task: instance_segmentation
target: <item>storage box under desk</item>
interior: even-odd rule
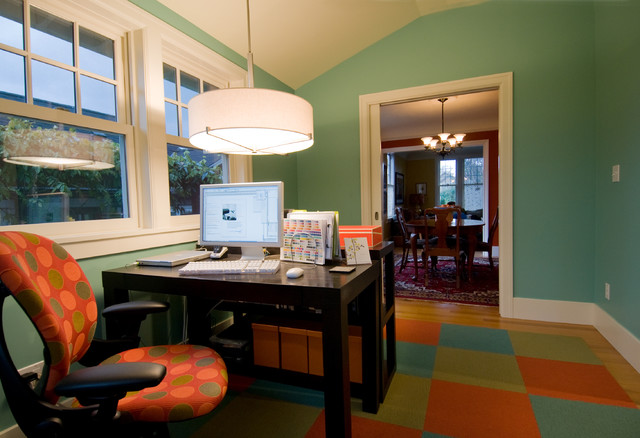
[[[357,326],[349,326],[349,360],[350,382],[362,383],[362,342],[361,327]],[[309,354],[309,373],[316,375],[323,375],[323,359],[322,332],[311,330],[307,330]]]
[[[322,334],[315,324],[304,321],[295,322],[286,321],[295,327],[282,325],[253,323],[253,338],[254,364],[256,365],[287,370],[321,376],[324,376]],[[349,326],[349,369],[351,382],[362,383],[362,341],[361,326]]]
[[[280,368],[280,347],[278,326],[265,324],[252,323],[253,337],[253,342],[254,364],[256,365],[275,368]]]

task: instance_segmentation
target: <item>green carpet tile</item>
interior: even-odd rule
[[[352,425],[354,438],[503,437],[552,437],[565,438],[640,437],[640,411],[581,338],[447,324],[397,320],[397,372],[377,415],[363,412],[360,399],[352,398]],[[173,437],[292,438],[324,437],[323,392],[231,374],[229,392],[223,404],[206,417],[169,426]]]

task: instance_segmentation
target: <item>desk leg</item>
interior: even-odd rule
[[[191,344],[206,346],[209,345],[209,339],[211,335],[211,327],[208,316],[209,309],[213,306],[212,302],[208,300],[191,297],[187,297],[187,312],[188,316],[187,325],[187,338]]]
[[[125,289],[119,289],[113,285],[111,281],[103,277],[103,286],[104,308],[117,304],[129,301],[129,291]],[[121,334],[114,322],[106,317],[105,321],[106,339],[119,339]]]
[[[370,285],[360,294],[359,298],[361,306],[362,324],[362,353],[363,375],[363,411],[370,413],[377,413],[379,406],[382,392],[381,387],[383,378],[381,365],[382,345],[381,310],[380,306],[381,298],[381,281],[375,281]]]
[[[347,304],[341,302],[340,297],[336,297],[337,302],[323,309],[323,355],[324,377],[325,431],[326,437],[340,437],[351,438],[351,420],[350,389],[348,355],[348,329]]]

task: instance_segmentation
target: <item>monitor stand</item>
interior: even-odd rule
[[[244,260],[262,260],[265,258],[264,251],[262,247],[242,247],[241,250],[242,254],[241,259]]]

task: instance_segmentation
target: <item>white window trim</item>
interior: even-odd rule
[[[119,108],[120,123],[96,119],[96,126],[106,126],[102,129],[118,132],[125,130],[127,153],[127,173],[129,188],[129,218],[67,223],[52,223],[2,227],[3,230],[22,230],[45,235],[61,243],[74,257],[81,259],[194,241],[198,239],[199,215],[170,217],[166,147],[164,135],[164,106],[162,64],[165,49],[175,53],[190,54],[186,59],[197,60],[208,82],[230,86],[245,86],[246,71],[207,47],[187,36],[126,0],[31,0],[30,4],[107,36],[122,44],[122,57],[117,60],[117,74],[124,74],[124,86],[120,92],[126,95],[118,100],[125,103],[125,109]],[[3,112],[79,125],[78,118],[82,116],[20,103],[3,101]],[[232,156],[229,161],[231,182],[252,181],[252,165],[250,157]]]

